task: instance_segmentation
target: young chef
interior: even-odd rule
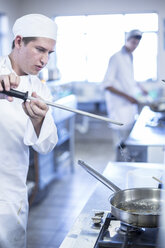
[[[2,84],[4,84],[5,89],[15,88],[20,91],[24,92],[28,91],[36,100],[24,102],[20,99],[8,97],[1,93],[0,96],[0,114],[1,118],[0,123],[0,208],[0,247],[7,248],[26,248],[26,229],[28,213],[27,188],[26,183],[29,161],[29,146],[32,146],[37,152],[44,153],[50,152],[57,143],[57,131],[50,110],[45,103],[38,100],[41,98],[51,100],[51,96],[47,87],[38,79],[37,75],[42,68],[48,63],[49,55],[53,52],[56,41],[57,29],[56,24],[46,16],[37,14],[29,14],[17,19],[13,27],[14,39],[12,52],[7,56],[0,58],[0,91],[3,91]]]
[[[142,33],[138,30],[131,30],[127,35],[126,39],[125,44],[120,51],[116,53],[110,58],[109,63],[105,77],[103,82],[103,86],[105,90],[105,96],[108,114],[111,119],[117,120],[125,124],[121,127],[113,126],[113,128],[117,129],[117,132],[119,136],[118,140],[119,139],[124,140],[129,133],[132,127],[135,120],[135,116],[137,113],[137,105],[138,101],[134,98],[135,89],[136,89],[133,70],[133,57],[132,53],[137,47],[142,37]]]

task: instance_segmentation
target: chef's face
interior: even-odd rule
[[[17,55],[17,60],[18,66],[17,71],[16,71],[19,76],[28,74],[35,75],[36,75],[45,67],[48,62],[50,54],[54,51],[55,42],[53,39],[45,38],[35,38],[37,39],[31,41],[26,44],[25,43],[22,39],[20,36],[19,45],[16,46],[18,52]]]
[[[136,49],[139,44],[140,40],[136,38],[131,38],[127,40],[125,45],[127,49],[131,52],[132,52]]]

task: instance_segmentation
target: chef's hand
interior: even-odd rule
[[[148,92],[142,84],[138,82],[136,82],[138,87],[139,87],[143,95],[148,95]]]
[[[9,96],[5,96],[7,95],[1,93],[2,90],[3,92],[4,87],[6,91],[9,91],[11,87],[12,89],[17,88],[20,82],[20,77],[16,75],[13,73],[12,73],[8,75],[0,75],[0,99],[6,99],[11,102],[12,100],[13,102],[13,97]]]
[[[142,94],[146,96],[150,94],[149,93],[147,90],[143,89],[142,90]]]
[[[42,124],[48,110],[49,109],[47,105],[43,102],[38,99],[42,99],[35,93],[37,92],[33,92],[31,96],[37,99],[35,100],[27,101],[22,104],[24,110],[27,115],[29,116],[32,123],[34,127],[35,131],[37,135],[38,136],[39,136]]]

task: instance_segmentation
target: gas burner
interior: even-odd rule
[[[129,248],[157,248],[156,243],[158,231],[158,228],[143,228],[135,227],[122,223],[118,220],[110,213],[108,213],[105,219],[104,223],[101,228],[96,242],[94,248],[103,248],[107,247],[108,248]]]
[[[116,228],[116,232],[121,235],[126,235],[131,236],[135,235],[134,236],[141,234],[144,230],[143,228],[134,227],[121,222],[121,223],[119,228]]]

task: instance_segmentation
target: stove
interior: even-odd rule
[[[116,247],[125,248],[123,247],[132,248],[144,248],[165,247],[165,245],[160,246],[160,244],[157,245],[157,240],[160,241],[159,232],[160,228],[135,228],[129,225],[126,225],[111,215],[111,209],[109,201],[110,194],[111,192],[103,185],[99,184],[91,195],[88,201],[76,219],[74,224],[65,238],[59,248],[111,248]],[[104,175],[115,183],[118,182],[118,186],[122,189],[125,189],[125,180],[127,175],[129,171],[136,169],[145,169],[149,167],[152,171],[158,170],[164,172],[164,164],[140,163],[110,162],[104,171]],[[152,176],[148,181],[149,184],[153,181]],[[160,221],[164,221],[163,216],[162,216]]]
[[[104,222],[101,227],[100,230],[98,237],[94,246],[94,248],[125,248],[150,248],[157,247],[156,245],[158,233],[158,228],[138,228],[122,223],[109,213],[108,213],[105,218]],[[98,226],[102,224],[93,224],[93,228],[94,228]]]

